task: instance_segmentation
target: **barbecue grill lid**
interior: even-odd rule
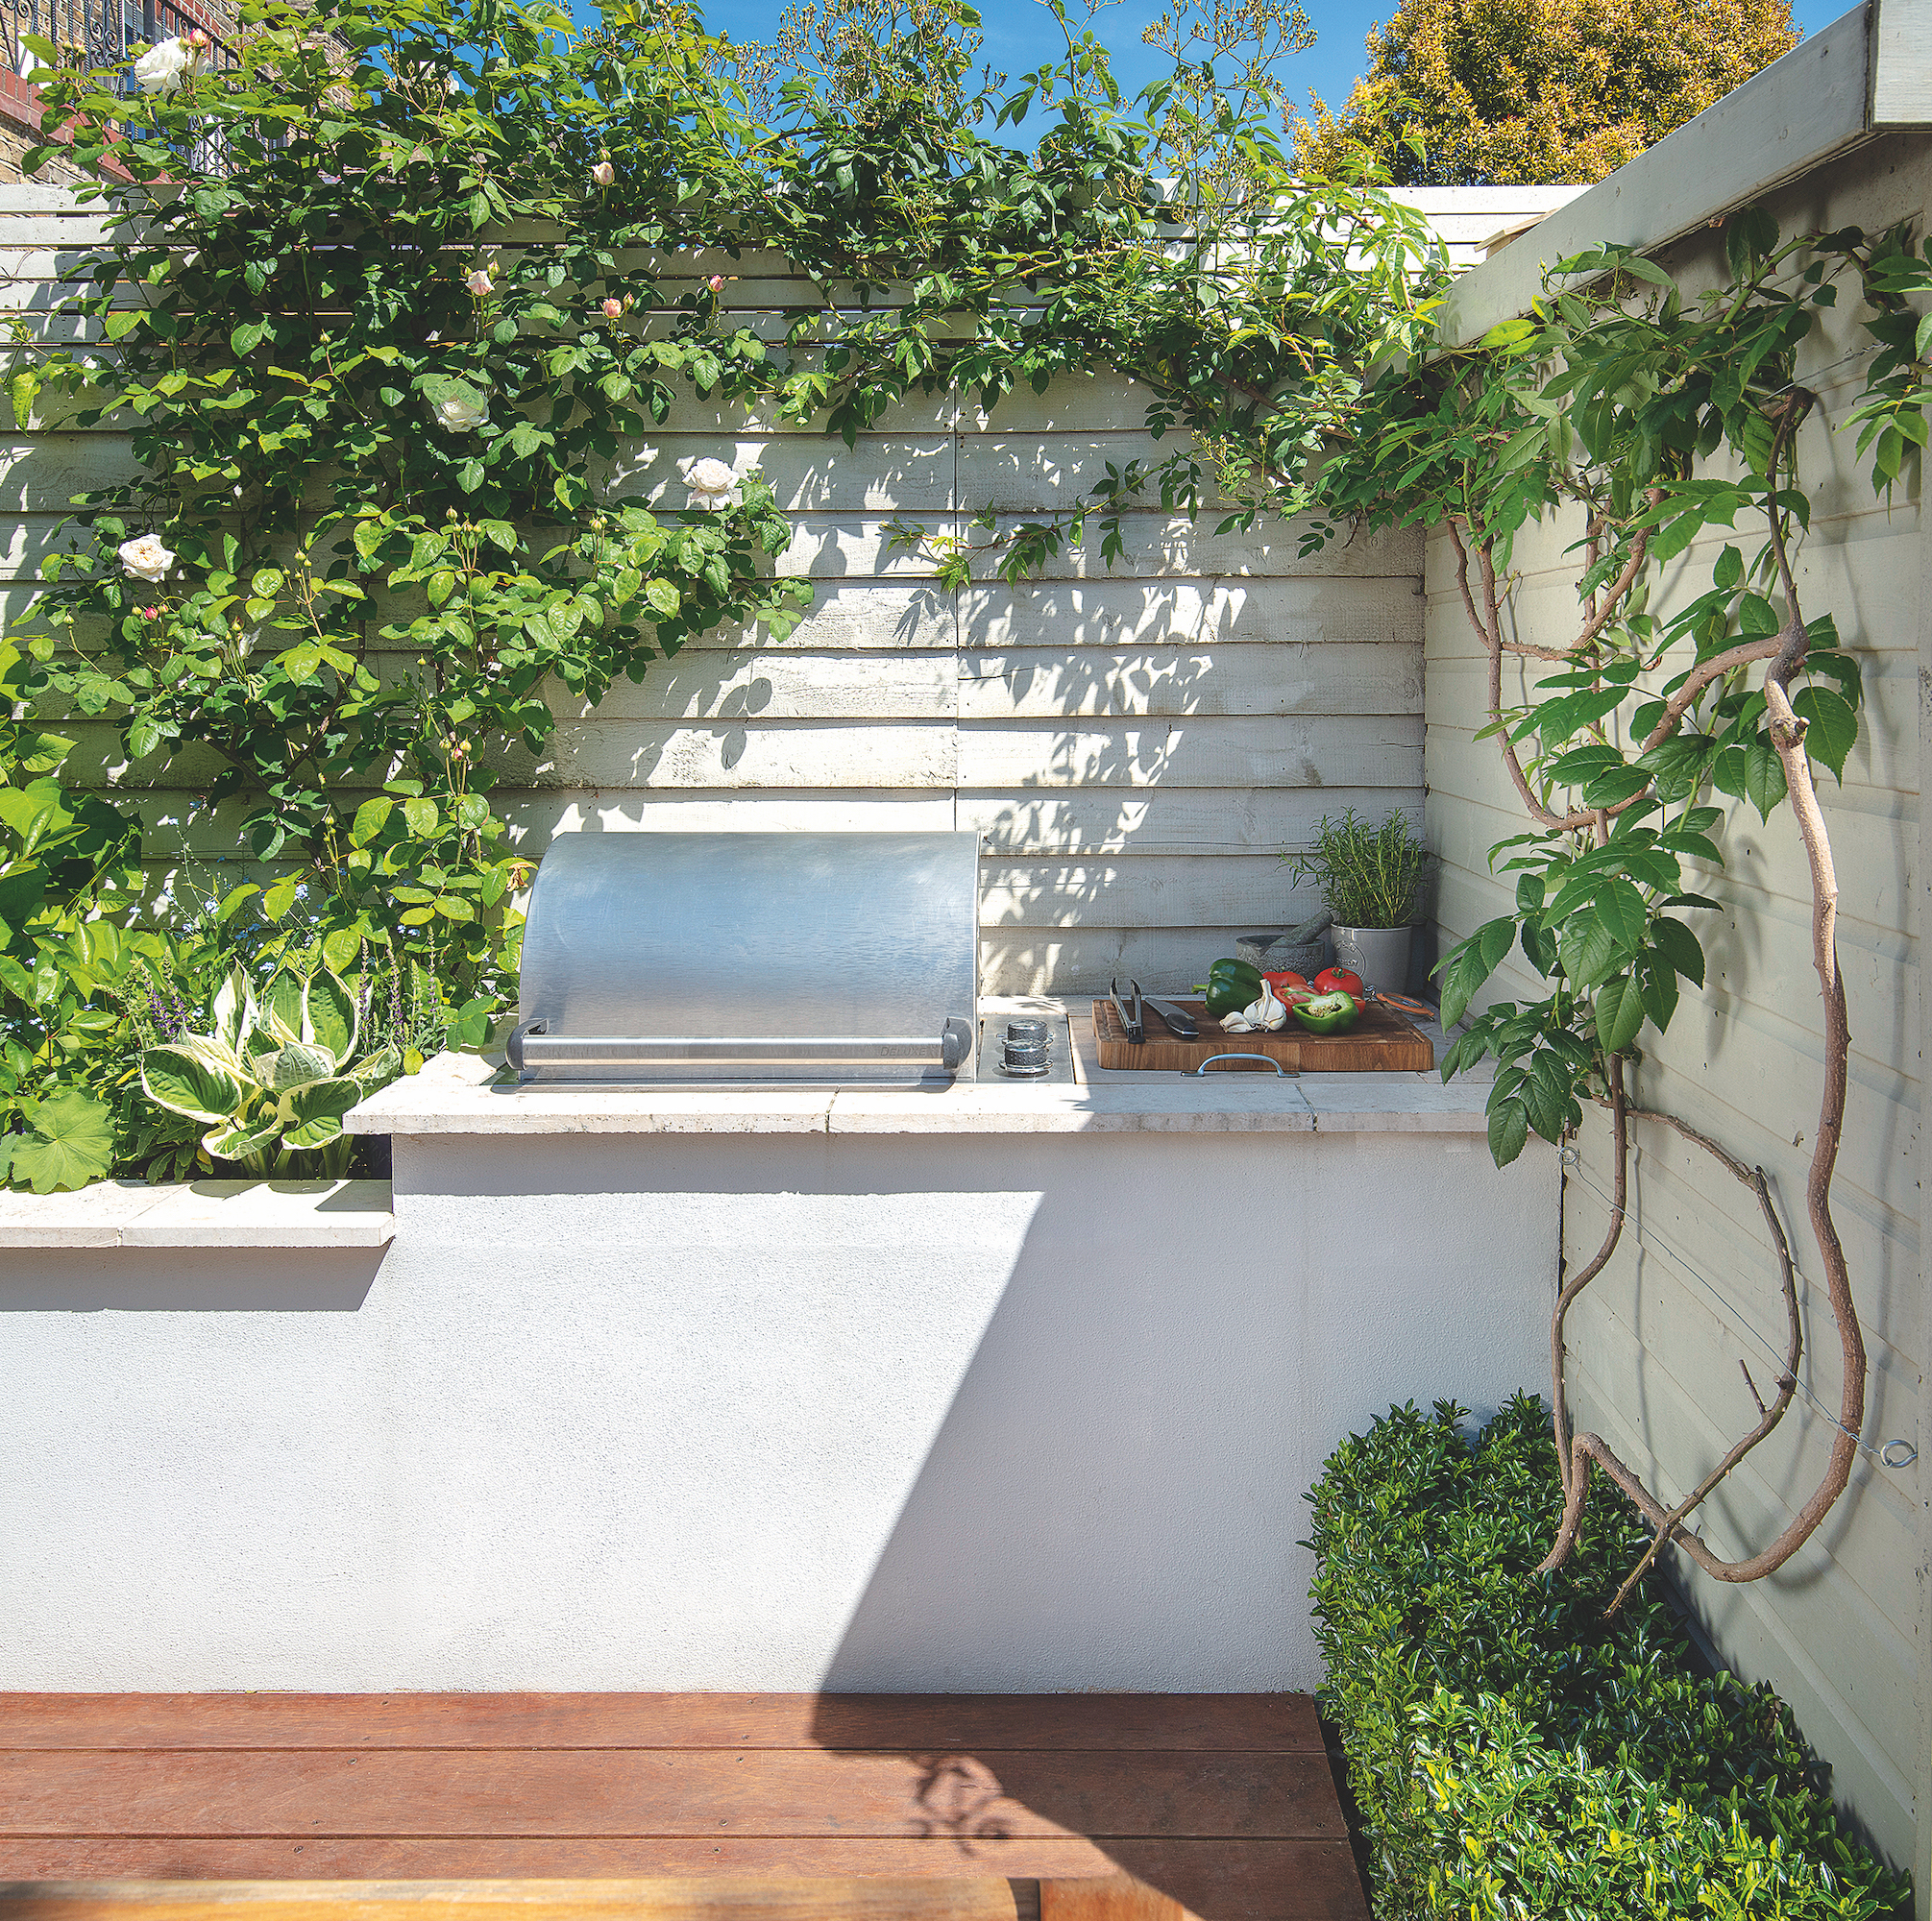
[[[542,859],[529,905],[522,955],[519,1064],[530,1079],[893,1081],[971,1075],[976,1010],[977,836],[958,833],[575,833],[558,836]]]

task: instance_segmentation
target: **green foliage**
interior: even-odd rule
[[[140,1062],[141,1085],[156,1106],[208,1127],[201,1143],[211,1161],[233,1163],[258,1175],[311,1172],[335,1178],[347,1172],[355,1142],[342,1131],[341,1120],[353,1106],[404,1072],[404,1050],[380,1021],[381,985],[365,974],[350,984],[325,965],[306,971],[291,960],[274,971],[258,999],[250,977],[236,966],[215,994],[207,1033],[183,1029],[144,1048]],[[420,993],[413,965],[409,965],[411,1005]],[[368,1018],[373,1001],[379,1019]]]
[[[1304,128],[1297,150],[1311,166],[1328,167],[1352,149],[1375,154],[1404,184],[1590,182],[1605,177],[1797,44],[1788,0],[1555,0],[1528,7],[1520,0],[1405,0],[1366,40],[1371,63],[1337,117],[1316,102],[1313,126]]]
[[[1761,672],[1783,653],[1810,762],[1839,779],[1858,736],[1862,673],[1826,615],[1796,632],[1777,550],[1801,536],[1811,506],[1797,471],[1797,353],[1845,285],[1863,302],[1863,328],[1877,345],[1852,415],[1881,491],[1924,438],[1931,389],[1911,295],[1932,290],[1932,242],[1915,250],[1902,229],[1872,237],[1855,230],[1782,241],[1768,216],[1751,209],[1725,231],[1730,279],[1693,302],[1656,265],[1618,249],[1559,261],[1530,315],[1500,325],[1475,348],[1400,370],[1370,392],[1356,418],[1357,450],[1333,468],[1324,505],[1371,524],[1448,525],[1462,552],[1469,617],[1503,652],[1512,543],[1523,525],[1566,508],[1579,515],[1577,640],[1543,655],[1528,698],[1504,702],[1483,733],[1519,759],[1536,829],[1492,849],[1491,863],[1516,879],[1515,912],[1482,927],[1440,961],[1445,1023],[1463,1018],[1512,947],[1551,991],[1532,1003],[1493,1002],[1444,1053],[1444,1077],[1493,1055],[1489,1138],[1499,1161],[1515,1157],[1532,1131],[1552,1141],[1580,1121],[1582,1101],[1602,1092],[1607,1059],[1633,1051],[1646,1023],[1667,1030],[1685,984],[1701,987],[1706,964],[1696,920],[1714,907],[1696,870],[1722,870],[1728,795],[1767,818],[1786,796],[1787,777],[1772,736]],[[1663,612],[1657,583],[1674,561],[1673,611]],[[1709,588],[1684,595],[1681,575],[1708,567]],[[1744,536],[1711,550],[1717,529]]]
[[[1099,523],[1107,561],[1125,550],[1120,509],[1147,497],[1192,516],[1219,489],[1239,525],[1308,503],[1317,465],[1378,359],[1422,346],[1443,262],[1426,225],[1353,159],[1329,182],[1298,179],[1282,143],[1276,59],[1308,35],[1292,4],[1173,9],[1157,28],[1173,71],[1128,102],[1090,33],[1001,96],[970,81],[978,15],[961,0],[847,0],[793,13],[775,53],[731,48],[690,8],[610,3],[585,32],[545,0],[249,0],[224,70],[182,49],[180,79],[152,93],[39,43],[46,146],[87,175],[111,236],[72,277],[76,350],[46,355],[39,389],[13,397],[50,421],[130,431],[139,476],[79,498],[69,545],[1,666],[11,736],[2,755],[12,841],[0,908],[17,975],[4,975],[12,1128],[69,1083],[115,1110],[115,1166],[163,1172],[201,1162],[208,1142],[141,1090],[127,1011],[156,1030],[151,991],[207,1012],[218,980],[297,957],[342,976],[368,954],[434,974],[434,1018],[474,1045],[513,993],[524,871],[496,798],[543,768],[562,699],[581,713],[699,633],[795,622],[811,589],[773,571],[793,528],[758,473],[667,474],[648,450],[674,405],[696,401],[729,425],[746,404],[852,439],[910,395],[958,384],[986,406],[1065,373],[1113,366],[1145,388],[1152,433],[1192,430],[1179,452],[1117,470],[1062,517],[1000,533],[986,563],[1016,575]],[[149,784],[196,796],[180,832],[252,863],[216,915],[195,918],[143,864],[132,790]],[[746,248],[783,251],[818,284],[782,344],[732,319],[720,295]],[[42,788],[68,744],[27,724],[39,712],[119,730],[120,794]],[[237,1153],[262,1130],[249,1096],[219,1143]],[[949,538],[937,543],[956,585],[982,558]],[[1031,149],[999,137],[1038,114],[1046,124]]]
[[[1640,1520],[1622,1504],[1595,1503],[1577,1553],[1553,1576],[1535,1574],[1563,1505],[1547,1410],[1520,1396],[1473,1436],[1453,1405],[1398,1408],[1335,1451],[1312,1491],[1315,1627],[1328,1668],[1323,1709],[1339,1723],[1367,1841],[1378,1921],[1428,1916],[1561,1917],[1561,1921],[1652,1921],[1688,1914],[1859,1919],[1893,1914],[1907,1890],[1837,1824],[1824,1773],[1768,1688],[1702,1673],[1654,1574],[1608,1619],[1602,1611],[1647,1539]]]
[[[1357,817],[1351,807],[1337,820],[1324,815],[1317,827],[1312,850],[1290,858],[1296,880],[1312,877],[1320,887],[1325,904],[1338,925],[1366,928],[1397,928],[1409,925],[1414,918],[1430,855],[1404,814],[1392,813],[1376,827]]]

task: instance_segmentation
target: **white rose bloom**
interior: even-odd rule
[[[488,273],[481,269],[475,269],[467,276],[464,282],[465,287],[472,295],[479,298],[488,295],[493,289],[493,283]]]
[[[695,463],[687,476],[691,506],[704,510],[713,510],[730,505],[736,481],[731,467],[718,458],[706,458]]]
[[[152,583],[159,583],[173,566],[177,555],[167,548],[156,535],[143,534],[121,544],[117,550],[124,571],[129,575]]]
[[[487,405],[478,400],[472,400],[457,394],[450,394],[433,403],[436,422],[447,430],[454,432],[470,431],[483,425],[488,419]]]
[[[134,76],[145,92],[166,95],[176,90],[190,68],[199,71],[206,63],[205,56],[187,47],[180,37],[169,37],[159,42],[137,60],[133,68]]]

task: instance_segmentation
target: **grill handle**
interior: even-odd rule
[[[550,1035],[542,1018],[522,1023],[513,1032],[504,1050],[511,1068],[519,1074],[545,1066],[589,1068],[701,1068],[717,1070],[811,1066],[834,1069],[895,1067],[957,1070],[968,1058],[972,1042],[971,1023],[952,1016],[939,1037],[795,1036],[763,1037]]]

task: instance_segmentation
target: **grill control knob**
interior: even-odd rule
[[[1025,1016],[1008,1022],[999,1066],[1002,1073],[1014,1078],[1044,1079],[1049,1072],[1050,1030],[1047,1020]]]

